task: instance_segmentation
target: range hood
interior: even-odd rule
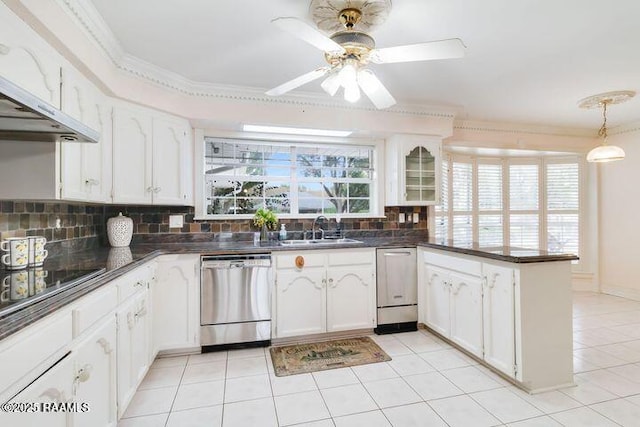
[[[99,133],[14,84],[0,76],[0,141],[75,142],[83,142],[98,143]]]

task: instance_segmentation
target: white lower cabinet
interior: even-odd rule
[[[489,365],[515,380],[532,393],[569,386],[573,383],[572,349],[571,261],[529,262],[515,263],[447,252],[440,250],[419,248],[419,316],[421,321],[438,333],[485,361]]]
[[[375,327],[375,312],[376,308],[375,291],[375,249],[346,249],[334,251],[319,250],[315,251],[285,252],[274,254],[275,275],[274,304],[274,338],[280,338],[321,333],[370,328]]]
[[[426,275],[427,320],[426,324],[442,335],[450,339],[468,351],[482,358],[483,345],[482,340],[482,281],[481,277],[448,270],[438,266],[431,265],[423,260],[425,264],[423,268]]]
[[[513,376],[515,368],[515,315],[514,294],[515,280],[514,269],[508,267],[483,263],[484,282],[482,311],[483,315],[484,359],[488,363],[505,374]]]
[[[326,288],[326,271],[323,267],[306,267],[299,271],[288,269],[277,270],[276,274],[275,297],[275,329],[273,334],[275,338],[306,335],[326,332],[326,307],[327,303]]]
[[[116,352],[116,320],[115,315],[111,313],[71,351],[75,353],[74,363],[75,369],[73,379],[74,401],[80,404],[87,403],[88,411],[80,411],[73,414],[74,426],[113,426],[117,425]]]
[[[145,375],[151,362],[151,334],[149,313],[150,309],[149,302],[149,293],[146,289],[137,293],[126,303],[122,305],[117,312],[118,334],[117,338],[118,394],[118,416],[121,417]]]
[[[163,255],[158,258],[157,265],[156,280],[152,288],[153,312],[153,342],[154,352],[166,350],[181,350],[199,347],[199,312],[200,282],[199,277],[200,255]]]
[[[24,411],[16,412],[0,412],[0,425],[15,427],[63,427],[71,425],[74,414],[70,411],[46,411],[47,405],[59,405],[73,402],[73,394],[74,362],[73,354],[69,354],[18,394],[10,402],[24,404]],[[38,405],[36,410],[34,405]]]

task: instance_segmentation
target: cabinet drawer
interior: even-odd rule
[[[118,304],[118,290],[116,286],[108,285],[106,289],[96,291],[95,295],[91,295],[81,301],[79,305],[73,310],[73,337],[75,338],[104,316],[116,308]]]
[[[423,262],[433,265],[439,266],[447,269],[461,272],[475,276],[481,276],[482,268],[482,262],[468,259],[468,255],[464,258],[453,255],[446,255],[427,251],[423,251]]]
[[[296,252],[292,252],[280,253],[275,256],[275,261],[276,269],[280,270],[283,269],[299,269],[296,266],[296,258],[299,256],[303,258],[304,264],[302,268],[309,267],[321,267],[325,265],[326,253],[321,253],[309,251],[298,251]]]
[[[0,377],[3,390],[22,378],[52,355],[67,345],[72,342],[72,318],[71,311],[69,310],[57,316],[49,316],[10,337],[1,343],[0,350]]]
[[[334,266],[366,264],[370,265],[374,264],[374,253],[375,249],[368,249],[364,250],[351,250],[333,251],[328,254],[328,263],[330,267]]]
[[[118,298],[118,302],[122,303],[138,291],[142,289],[146,289],[151,277],[150,270],[144,267],[135,270],[117,279]]]

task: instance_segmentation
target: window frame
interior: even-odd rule
[[[479,210],[478,175],[478,164],[502,164],[502,209],[503,245],[508,246],[511,240],[510,231],[510,215],[514,213],[522,214],[533,213],[538,214],[538,245],[541,250],[548,250],[547,216],[555,214],[555,210],[549,211],[547,204],[547,165],[552,164],[573,163],[578,165],[578,251],[581,258],[585,256],[585,226],[588,222],[584,212],[586,187],[585,168],[584,159],[579,154],[574,155],[511,157],[481,156],[472,156],[449,152],[443,152],[443,163],[447,165],[447,170],[442,173],[447,173],[448,189],[442,193],[449,198],[447,201],[448,211],[442,211],[439,204],[431,210],[433,221],[429,222],[433,229],[433,235],[440,235],[436,231],[439,216],[446,216],[447,232],[446,240],[452,241],[454,232],[453,190],[453,177],[452,166],[454,162],[472,162],[472,183],[473,191],[472,214],[473,218],[472,237],[473,242],[479,242],[479,217],[484,211]],[[522,210],[510,210],[510,175],[509,166],[519,164],[535,164],[538,168],[538,211]],[[577,261],[576,265],[581,265],[581,261]]]
[[[197,129],[194,133],[195,149],[195,165],[194,169],[195,187],[195,207],[194,220],[240,220],[253,219],[254,214],[207,214],[206,189],[204,175],[205,160],[204,160],[206,139],[210,138],[255,144],[310,147],[325,146],[341,147],[339,146],[372,147],[371,166],[370,213],[342,213],[338,214],[322,213],[277,213],[279,219],[313,219],[320,215],[330,218],[334,218],[338,215],[342,218],[384,218],[384,163],[382,159],[384,151],[384,140],[379,139],[359,138],[313,137],[293,135],[249,134],[242,132],[214,132]],[[291,199],[291,210],[298,207],[298,199],[297,195]],[[298,179],[293,172],[292,182]]]

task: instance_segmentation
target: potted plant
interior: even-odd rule
[[[262,231],[260,236],[261,240],[268,240],[267,230],[276,230],[277,228],[278,220],[275,214],[270,210],[266,208],[260,208],[255,212],[253,223]]]

